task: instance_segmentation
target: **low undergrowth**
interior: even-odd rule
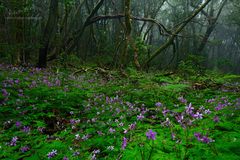
[[[1,65],[0,72],[1,93],[0,98],[0,159],[22,159],[26,160],[47,159],[118,159],[154,160],[163,159],[169,160],[180,159],[228,159],[235,160],[240,159],[240,129],[239,125],[240,121],[239,114],[240,110],[239,77],[232,75],[218,75],[202,77],[196,77],[192,80],[186,80],[177,74],[166,75],[159,73],[129,73],[129,78],[122,78],[117,72],[113,71],[107,76],[96,71],[80,73],[73,75],[66,71],[62,72],[58,70],[43,70],[36,68],[25,68]]]

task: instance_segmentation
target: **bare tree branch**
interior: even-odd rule
[[[177,34],[181,32],[188,23],[200,12],[206,7],[211,0],[206,0],[205,3],[204,3],[198,7],[199,8],[195,10],[190,17],[186,18],[183,22],[173,33],[168,39],[159,49],[155,51],[151,57],[146,61],[145,66],[148,66],[151,61],[166,49],[173,43],[174,39],[177,35]]]
[[[164,31],[167,35],[171,35],[171,32],[162,24],[156,20],[151,18],[146,18],[131,16],[131,19],[145,22],[150,22],[156,24],[159,28],[159,29],[163,35]],[[116,15],[102,15],[96,16],[91,19],[87,25],[90,25],[99,21],[109,19],[118,19],[123,18],[126,16],[123,14],[120,14]]]

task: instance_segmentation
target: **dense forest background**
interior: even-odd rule
[[[124,68],[132,65],[138,69],[172,69],[196,67],[204,68],[208,68],[225,72],[240,73],[240,67],[238,64],[240,60],[240,5],[238,0],[40,0],[0,0],[0,61],[6,63],[26,65],[37,65],[41,68],[51,64],[78,65],[88,64],[102,66],[107,66],[113,68]]]
[[[44,159],[63,160],[184,160],[240,160],[240,23],[240,0],[0,0],[0,160],[40,160]]]

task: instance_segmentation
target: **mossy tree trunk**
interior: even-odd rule
[[[131,0],[124,0],[125,12],[125,43],[122,56],[121,57],[121,68],[125,67],[127,65],[128,57],[129,57],[128,52],[128,46],[132,46],[134,53],[134,63],[137,69],[140,69],[140,65],[138,61],[138,50],[136,46],[135,45],[134,41],[131,36],[132,29],[131,18]]]

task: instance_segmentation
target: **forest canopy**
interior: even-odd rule
[[[0,13],[1,17],[0,22],[0,57],[1,61],[14,64],[30,64],[45,68],[47,64],[60,63],[75,63],[78,65],[93,63],[99,65],[124,68],[128,66],[133,66],[139,69],[145,69],[151,67],[158,69],[177,69],[183,62],[186,63],[191,57],[195,57],[202,65],[207,68],[228,72],[239,73],[240,69],[238,63],[240,61],[239,46],[239,26],[240,22],[239,15],[240,6],[237,0],[185,0],[181,1],[177,0],[45,0],[41,1],[35,0],[10,0],[8,1],[0,0]]]

